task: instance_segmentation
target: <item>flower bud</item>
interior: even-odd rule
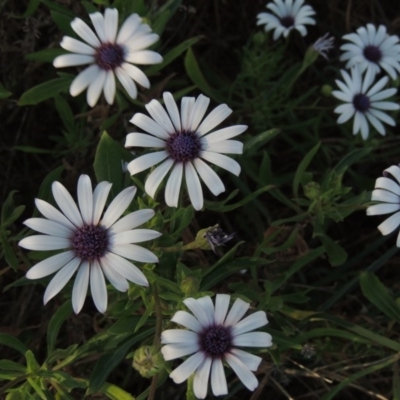
[[[133,361],[132,367],[137,370],[143,377],[150,378],[159,373],[163,367],[164,361],[160,351],[153,346],[142,346],[134,352]]]
[[[304,186],[304,193],[305,195],[308,199],[313,200],[317,199],[320,195],[320,185],[316,182],[311,181],[305,185]]]

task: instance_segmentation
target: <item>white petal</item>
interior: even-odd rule
[[[196,333],[191,331],[180,329],[168,329],[170,330],[163,331],[162,334],[162,343],[191,344],[198,345],[199,339],[199,335]]]
[[[191,114],[193,107],[195,103],[195,99],[192,97],[183,97],[181,100],[181,125],[183,130],[190,130],[190,126]]]
[[[104,87],[105,82],[106,78],[106,71],[101,69],[99,69],[99,71],[94,80],[89,84],[87,92],[87,103],[93,108],[96,104]]]
[[[126,231],[115,234],[112,241],[116,244],[139,243],[146,241],[152,240],[162,235],[160,233],[154,230],[144,229],[136,229],[134,230]]]
[[[95,54],[95,50],[91,47],[84,43],[80,41],[68,36],[64,36],[60,44],[61,47],[68,51],[79,54],[92,55],[92,56]]]
[[[72,251],[66,251],[48,258],[40,262],[27,271],[26,278],[31,279],[40,279],[53,273],[57,271],[63,267],[75,257],[75,253]]]
[[[162,63],[163,59],[161,55],[153,51],[149,50],[140,50],[142,51],[133,52],[128,54],[126,58],[126,61],[131,62],[129,63],[144,65]]]
[[[132,35],[137,29],[141,23],[141,19],[138,14],[131,14],[125,21],[121,27],[116,40],[117,43],[125,43]]]
[[[125,70],[120,67],[119,67],[115,69],[115,73],[117,76],[122,85],[128,94],[132,99],[136,99],[137,95],[137,88],[134,82],[130,76],[125,71]]]
[[[75,257],[67,264],[60,270],[57,273],[52,279],[46,289],[44,296],[44,305],[52,298],[59,293],[62,289],[68,282],[79,266],[82,261],[77,257]]]
[[[177,132],[181,131],[181,124],[179,111],[175,101],[171,93],[167,92],[164,92],[163,95],[164,103],[173,124]]]
[[[257,388],[258,384],[257,378],[255,376],[240,360],[231,354],[226,354],[225,359],[237,375],[242,382],[249,390],[253,391]]]
[[[198,367],[194,377],[193,386],[193,390],[196,397],[200,399],[204,399],[207,395],[208,387],[208,383],[210,372],[212,359],[208,357],[203,360],[203,361]]]
[[[90,285],[92,297],[95,305],[98,310],[102,313],[106,312],[108,298],[106,286],[104,276],[100,266],[96,260],[92,264],[90,270]]]
[[[245,333],[234,337],[232,341],[234,346],[245,347],[268,347],[272,345],[272,339],[271,335],[265,332],[252,332],[250,333]]]
[[[35,199],[35,202],[36,206],[42,215],[51,220],[59,223],[72,231],[76,231],[76,227],[58,210],[50,204],[44,201],[39,199]]]
[[[243,152],[243,143],[233,140],[224,140],[226,141],[214,142],[216,143],[205,144],[204,149],[202,150],[219,153],[236,154],[242,154]]]
[[[44,235],[36,235],[28,237],[21,240],[18,244],[22,247],[31,250],[43,251],[50,250],[56,250],[63,249],[67,248],[71,246],[71,241],[67,238],[59,237]]]
[[[195,210],[200,210],[203,206],[203,194],[199,178],[191,162],[187,162],[185,166],[185,178],[186,184],[191,202]]]
[[[396,165],[394,165],[390,167],[386,169],[385,168],[385,172],[390,173],[400,184],[400,168]]]
[[[92,185],[89,176],[85,175],[81,175],[78,181],[77,194],[80,211],[84,222],[89,225],[92,224],[93,206],[93,198]]]
[[[157,189],[162,181],[169,171],[174,162],[172,159],[168,159],[155,168],[148,177],[145,183],[145,191],[150,197],[154,198],[156,193]]]
[[[201,136],[209,132],[210,131],[228,117],[232,112],[232,111],[226,104],[222,104],[215,108],[205,119],[197,129],[197,133]]]
[[[178,384],[183,382],[189,378],[189,376],[193,374],[198,367],[203,361],[206,357],[202,352],[198,352],[190,357],[177,368],[169,375],[174,382]]]
[[[105,25],[106,37],[108,42],[114,43],[116,38],[118,27],[118,10],[116,9],[111,9],[107,8],[105,11],[104,16]]]
[[[200,323],[194,316],[189,313],[185,311],[177,311],[172,318],[171,321],[183,326],[191,330],[196,332],[200,332],[203,330],[203,326]]]
[[[100,261],[102,270],[104,274],[108,280],[118,291],[125,292],[129,289],[129,284],[127,280],[120,274],[114,269],[110,267],[105,257],[103,257]]]
[[[105,259],[110,268],[114,269],[116,271],[124,277],[130,281],[136,284],[147,287],[149,285],[147,279],[141,271],[134,265],[128,261],[124,258],[119,256],[112,253],[107,253],[102,260]]]
[[[234,326],[245,314],[250,306],[250,304],[238,298],[239,299],[236,299],[230,311],[229,312],[224,324],[226,326]]]
[[[399,210],[400,209],[400,205],[398,204],[392,204],[388,203],[390,204],[379,204],[373,205],[367,208],[366,212],[368,216],[375,215],[380,215],[394,212]]]
[[[99,73],[100,75],[100,69],[95,63],[78,74],[72,82],[69,90],[72,97],[74,97],[78,95],[84,91],[96,78]]]
[[[76,18],[71,22],[71,26],[73,29],[79,36],[93,47],[98,48],[101,44],[98,39],[94,33],[86,23],[82,20],[78,18]]]
[[[169,156],[166,151],[158,151],[160,152],[151,153],[141,156],[131,161],[128,165],[128,169],[131,175],[134,175],[147,169],[160,162]]]
[[[203,327],[207,327],[213,325],[214,321],[214,311],[215,313],[213,302],[209,296],[205,296],[198,299],[188,298],[183,301],[186,306],[190,309],[199,321],[203,326]]]
[[[83,222],[79,211],[74,201],[69,193],[61,183],[57,182],[53,182],[52,186],[52,190],[54,198],[60,208],[64,214],[75,226],[80,227],[83,225]]]
[[[59,223],[51,220],[40,218],[30,218],[23,223],[31,229],[48,235],[66,238],[70,238],[74,235],[74,231]]]
[[[75,314],[78,314],[81,310],[85,301],[88,287],[90,266],[88,262],[83,262],[78,271],[74,284],[72,294],[72,304]]]
[[[192,354],[198,351],[199,347],[197,344],[193,343],[188,343],[186,344],[168,344],[162,347],[161,351],[165,360],[167,361],[183,357],[187,355]],[[162,332],[161,338],[161,342],[164,343],[163,338],[163,334]]]
[[[160,148],[164,148],[165,146],[165,142],[153,136],[147,134],[139,133],[133,132],[135,133],[129,133],[126,138],[125,147],[141,147]]]
[[[383,235],[387,235],[391,233],[395,230],[400,226],[400,212],[397,212],[388,218],[378,226],[378,228],[382,234]]]
[[[59,68],[74,66],[77,66],[89,64],[94,62],[94,57],[90,55],[78,54],[64,54],[59,56],[58,56],[54,59],[53,64],[54,67]]]
[[[232,335],[235,336],[248,332],[268,324],[268,320],[264,311],[259,311],[250,315],[242,320],[232,327]]]
[[[108,228],[113,225],[124,212],[128,207],[132,201],[136,193],[137,187],[132,186],[125,189],[120,193],[116,196],[107,209],[100,223],[104,227]]]
[[[200,123],[204,116],[207,110],[210,100],[209,98],[201,94],[202,95],[199,95],[193,106],[191,113],[190,121],[189,126],[190,124],[190,131],[195,132]]]
[[[202,151],[200,155],[200,157],[211,163],[212,163],[232,173],[237,176],[240,174],[241,168],[239,164],[234,160],[233,159],[222,154],[210,152],[208,151]]]
[[[142,34],[133,36],[129,41],[125,42],[125,46],[129,49],[129,52],[134,53],[134,52],[142,50],[149,47],[155,43],[159,40],[159,36],[158,35],[154,33],[150,33],[142,32]]]
[[[154,210],[148,209],[143,209],[131,213],[125,216],[115,223],[112,227],[112,232],[117,233],[133,229],[143,224],[152,218],[155,214]]]
[[[178,207],[178,203],[182,179],[183,169],[183,164],[178,162],[174,167],[167,182],[165,190],[165,200],[166,204],[170,207]]]
[[[224,140],[226,140],[239,135],[244,132],[247,128],[247,126],[245,125],[235,125],[237,126],[232,126],[227,128],[221,129],[211,133],[205,136],[203,140],[206,140],[207,143],[211,143],[218,142]]]
[[[111,250],[114,253],[128,259],[145,263],[157,263],[159,260],[151,251],[139,246],[132,244],[123,244],[121,245],[113,245]]]
[[[120,66],[125,72],[128,76],[145,88],[150,88],[150,82],[147,77],[140,69],[133,65],[128,63],[124,63]]]
[[[391,179],[386,177],[380,177],[376,180],[375,184],[375,188],[378,189],[384,189],[392,192],[399,196],[400,196],[400,187],[398,183]]]
[[[133,124],[137,126],[147,132],[162,139],[167,139],[169,138],[169,134],[159,125],[153,120],[147,116],[143,114],[139,113],[136,113],[130,121]]]
[[[104,209],[108,195],[111,189],[112,185],[111,183],[104,181],[98,184],[95,189],[93,195],[93,215],[92,217],[93,225],[97,225],[100,219]]]
[[[165,110],[157,100],[153,100],[145,106],[147,110],[151,116],[160,127],[165,131],[169,133],[173,133],[175,130],[169,117],[166,111]]]
[[[215,308],[214,323],[217,325],[222,325],[225,319],[229,307],[230,299],[230,295],[224,294],[217,294],[216,297],[215,304]]]
[[[89,15],[92,23],[99,38],[102,43],[106,43],[108,42],[106,34],[105,22],[103,16],[100,12],[90,13]]]
[[[112,105],[114,101],[116,89],[116,85],[114,73],[111,71],[107,71],[103,89],[104,95],[106,100],[109,105]]]
[[[216,196],[225,191],[225,187],[222,181],[216,173],[205,163],[200,159],[195,159],[193,163],[196,169],[196,170],[211,192]]]
[[[239,349],[234,348],[229,352],[235,356],[245,365],[252,371],[256,371],[262,360],[262,358],[249,353]]]
[[[228,394],[228,390],[227,385],[226,378],[222,361],[220,358],[215,358],[212,364],[211,377],[211,381],[212,391],[214,396],[218,396]]]

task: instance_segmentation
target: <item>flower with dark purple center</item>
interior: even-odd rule
[[[369,45],[364,48],[363,53],[366,59],[372,62],[377,63],[381,60],[382,56],[382,53],[378,46]]]
[[[289,15],[281,18],[280,17],[280,21],[283,27],[288,28],[294,26],[295,21],[293,17]]]
[[[204,331],[199,337],[200,341],[200,346],[205,353],[212,357],[220,357],[224,354],[229,351],[232,346],[232,340],[230,331],[229,327],[221,326],[211,326]]]
[[[96,50],[95,59],[98,66],[102,69],[107,71],[116,69],[116,68],[121,66],[124,61],[125,56],[125,52],[124,48],[120,45],[116,43],[115,44],[111,43],[102,43],[100,47]]]
[[[365,113],[370,107],[370,100],[368,96],[360,93],[361,94],[356,94],[353,99],[353,104],[355,108],[357,111]]]
[[[108,247],[109,241],[108,235],[106,229],[101,226],[85,225],[75,232],[72,241],[72,246],[77,256],[86,261],[91,261],[95,259],[99,259],[104,256],[106,252]]]
[[[191,161],[195,159],[199,156],[201,149],[201,143],[199,138],[195,132],[187,131],[181,131],[183,132],[178,132],[171,135],[166,142],[166,149],[173,160],[177,162],[184,162]]]

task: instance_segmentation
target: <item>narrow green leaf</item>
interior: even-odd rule
[[[61,307],[59,307],[52,317],[48,325],[47,332],[47,350],[49,356],[55,348],[57,337],[60,329],[65,320],[72,314],[72,309],[71,300],[66,301]]]
[[[28,372],[25,366],[17,363],[13,361],[5,359],[1,359],[3,360],[0,360],[0,370],[12,371],[16,371],[24,373]]]
[[[7,98],[13,94],[4,88],[6,87],[4,87],[0,82],[0,100],[3,99]]]
[[[253,152],[257,150],[261,147],[263,146],[275,137],[280,133],[280,129],[271,129],[269,130],[261,133],[253,137],[247,141],[244,145],[243,154],[244,152],[244,154]]]
[[[373,148],[371,147],[365,147],[367,148],[357,149],[352,151],[345,156],[333,169],[335,171],[339,174],[340,174],[344,173],[347,168],[367,155],[371,152]]]
[[[17,271],[18,267],[18,260],[11,245],[9,244],[8,240],[4,235],[0,233],[0,240],[4,254],[5,259],[8,264],[12,267],[14,271]]]
[[[66,53],[66,51],[61,48],[52,48],[50,49],[46,49],[31,53],[25,56],[27,60],[43,62],[51,62],[58,56]]]
[[[35,12],[39,5],[41,0],[30,0],[27,8],[25,12],[20,16],[15,16],[15,18],[26,18],[30,16]]]
[[[50,13],[52,18],[54,22],[62,32],[69,36],[70,36],[74,37],[75,35],[74,31],[70,25],[73,19],[74,18],[70,16],[56,11],[51,11]]]
[[[7,346],[16,350],[25,356],[25,355],[28,350],[24,343],[23,344],[20,340],[13,336],[5,333],[0,333],[0,344]]]
[[[116,385],[105,382],[101,387],[99,391],[113,400],[136,400],[133,396]]]
[[[53,150],[51,149],[44,149],[31,146],[28,146],[21,145],[17,146],[14,146],[12,149],[15,151],[21,151],[26,153],[41,154],[49,154],[53,153]]]
[[[34,355],[32,351],[30,350],[28,350],[25,354],[25,355],[27,362],[27,369],[29,373],[31,373],[35,374],[39,371],[40,367],[36,360]]]
[[[31,105],[35,105],[45,100],[53,97],[57,94],[61,92],[67,92],[72,81],[72,77],[68,76],[69,77],[64,77],[56,78],[38,85],[34,87],[23,93],[18,103],[19,106]]]
[[[121,150],[121,146],[110,137],[105,130],[102,135],[96,151],[94,166],[95,174],[98,182],[107,181],[112,183],[113,185],[111,189],[112,197],[113,198],[122,190],[123,182],[123,174],[121,160],[122,162]]]
[[[368,299],[369,301],[390,318],[394,319],[395,321],[400,322],[400,309],[386,288],[381,282],[373,273],[369,272],[365,272],[361,274],[360,279],[361,288],[363,293]]]
[[[318,150],[321,144],[321,142],[319,142],[307,153],[299,165],[296,171],[293,182],[293,193],[295,198],[298,198],[298,191],[301,180],[304,173],[314,157],[314,156]]]
[[[329,236],[325,235],[319,237],[324,246],[328,256],[329,261],[332,266],[338,266],[343,264],[347,259],[348,255],[346,251],[339,244],[332,240]]]
[[[59,181],[64,170],[64,166],[60,166],[55,169],[46,175],[40,187],[38,194],[38,198],[44,200],[49,200],[50,196],[52,183],[55,181]],[[38,215],[38,211],[36,209],[33,216]]]

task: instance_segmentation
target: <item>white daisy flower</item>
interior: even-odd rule
[[[74,79],[70,87],[71,96],[77,96],[87,88],[87,102],[92,107],[96,104],[102,91],[108,104],[113,104],[116,90],[115,74],[131,98],[135,99],[137,95],[137,89],[135,82],[146,88],[150,88],[150,82],[146,76],[135,64],[144,65],[160,63],[163,59],[157,52],[144,50],[159,40],[159,36],[153,33],[148,25],[143,23],[140,15],[132,14],[127,18],[118,33],[118,9],[106,9],[104,15],[98,12],[89,15],[97,34],[81,19],[76,18],[70,23],[73,29],[86,43],[65,35],[60,44],[64,49],[72,52],[72,54],[61,55],[55,58],[53,64],[56,68],[91,64]]]
[[[44,234],[27,237],[19,242],[20,246],[31,250],[42,251],[63,250],[63,252],[41,261],[27,272],[26,277],[30,279],[39,279],[57,272],[49,284],[44,295],[44,304],[60,292],[73,275],[78,270],[72,293],[72,303],[75,313],[79,313],[84,303],[89,282],[94,303],[99,311],[105,313],[107,306],[107,293],[104,275],[117,290],[124,292],[129,288],[128,280],[142,286],[148,286],[148,281],[142,272],[127,259],[147,263],[158,263],[158,259],[151,251],[132,243],[138,243],[158,238],[161,234],[153,230],[135,228],[143,224],[154,216],[154,210],[144,209],[130,213],[118,220],[132,201],[136,192],[136,187],[128,187],[115,197],[101,218],[112,184],[106,181],[99,183],[93,192],[90,178],[86,175],[81,175],[78,182],[77,193],[79,209],[71,196],[63,185],[57,181],[52,184],[52,193],[61,212],[50,204],[40,199],[34,200],[38,209],[45,218],[30,218],[23,223],[30,228]]]
[[[367,208],[366,212],[368,216],[395,213],[378,226],[378,228],[383,235],[387,235],[399,228],[400,224],[400,170],[399,166],[393,165],[385,170],[383,174],[385,177],[380,177],[376,180],[375,189],[372,193],[371,200],[379,203]],[[397,238],[397,247],[400,247],[400,233]],[[390,176],[395,178],[391,180]]]
[[[197,398],[204,399],[207,395],[210,373],[212,391],[215,396],[223,395],[228,393],[226,377],[224,371],[224,363],[228,364],[234,371],[242,382],[249,390],[254,391],[258,385],[257,377],[251,371],[256,371],[262,359],[259,357],[239,349],[236,347],[258,347],[265,348],[272,345],[272,336],[265,332],[249,332],[269,323],[264,311],[258,311],[242,320],[250,305],[242,300],[237,298],[228,314],[230,295],[218,294],[215,301],[215,307],[209,295],[198,299],[190,298],[184,300],[184,304],[192,311],[193,315],[185,311],[177,311],[171,320],[185,327],[190,330],[176,329],[167,330],[162,333],[161,340],[164,345],[161,350],[166,361],[183,357],[187,355],[192,355],[170,374],[175,383],[181,383],[186,380],[194,373],[194,393]]]
[[[288,36],[291,30],[298,30],[303,37],[308,33],[305,25],[315,25],[315,20],[310,17],[316,13],[310,5],[304,5],[304,0],[275,0],[272,2],[267,4],[266,7],[270,9],[274,14],[262,12],[257,15],[258,20],[257,25],[265,25],[265,31],[274,30],[273,39],[276,40],[283,34],[284,38]]]
[[[386,134],[385,128],[382,122],[395,127],[395,120],[380,110],[397,110],[400,108],[399,104],[388,101],[382,101],[394,95],[398,90],[393,88],[382,90],[388,81],[388,77],[383,77],[371,87],[374,81],[374,74],[371,69],[368,69],[363,79],[359,66],[355,65],[351,71],[351,76],[344,70],[340,70],[344,81],[336,80],[336,83],[341,90],[332,91],[333,96],[346,103],[335,108],[334,113],[341,114],[337,121],[338,124],[344,123],[354,116],[353,131],[354,136],[360,131],[363,139],[367,139],[369,134],[369,128],[368,121],[372,124],[377,131],[382,135]]]
[[[153,199],[157,189],[168,172],[172,170],[166,185],[165,194],[165,201],[168,206],[177,207],[182,179],[184,173],[190,199],[195,209],[200,210],[203,206],[203,194],[198,174],[213,194],[217,195],[226,190],[224,184],[218,176],[203,160],[207,161],[227,170],[236,175],[240,174],[240,167],[237,162],[221,153],[236,154],[242,154],[243,146],[241,142],[229,139],[241,134],[248,128],[244,125],[238,125],[210,132],[231,114],[232,110],[225,104],[219,105],[202,121],[210,101],[208,97],[201,95],[196,99],[192,97],[183,97],[181,101],[181,110],[179,111],[171,93],[165,92],[163,97],[167,112],[161,105],[159,101],[153,100],[145,106],[153,119],[141,113],[136,113],[130,121],[151,135],[136,132],[127,134],[125,147],[147,147],[161,149],[159,151],[138,157],[129,163],[128,169],[132,176],[165,160],[164,162],[152,171],[145,183],[145,190]]]
[[[358,63],[362,73],[366,70],[370,70],[375,74],[379,73],[382,67],[394,80],[400,72],[400,48],[399,37],[396,35],[389,36],[385,26],[381,25],[377,28],[371,24],[367,24],[367,26],[358,28],[356,33],[347,34],[343,36],[343,40],[347,40],[352,43],[346,43],[340,47],[345,52],[340,58],[341,61],[347,61],[346,68],[350,68]]]
[[[326,34],[319,38],[317,40],[312,46],[315,51],[317,52],[327,60],[328,60],[327,52],[333,48],[334,48],[334,38],[333,36],[329,36],[329,33],[326,33]]]

